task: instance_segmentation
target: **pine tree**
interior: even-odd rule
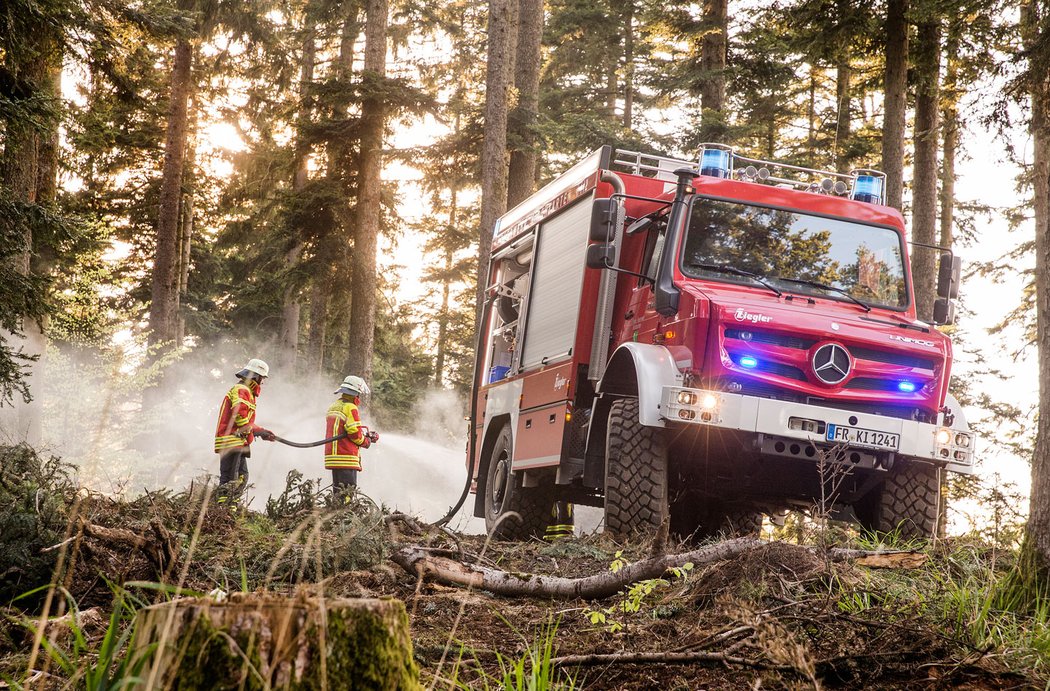
[[[349,330],[350,334],[350,347],[346,365],[347,371],[356,373],[367,381],[371,379],[376,319],[376,258],[382,211],[381,180],[383,138],[387,114],[381,87],[385,78],[387,42],[388,7],[387,0],[366,0],[366,11],[364,59],[362,76],[366,86],[373,90],[364,97],[361,110],[360,143],[360,176],[353,237],[352,296]]]

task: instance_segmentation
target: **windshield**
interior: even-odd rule
[[[900,235],[891,229],[777,209],[697,197],[693,205],[684,247],[683,272],[690,277],[721,280],[742,280],[752,284],[755,279],[730,274],[717,267],[729,267],[762,276],[770,283],[785,291],[806,293],[844,300],[845,296],[814,286],[793,282],[788,279],[823,283],[845,292],[860,301],[901,309],[908,304]]]

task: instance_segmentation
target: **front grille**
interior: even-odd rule
[[[899,392],[898,381],[865,377],[856,377],[847,383],[845,388],[850,389],[874,391],[886,391]]]
[[[870,348],[849,346],[849,350],[854,358],[921,369],[933,370],[935,366],[935,361],[931,359],[895,352],[882,351]]]
[[[813,339],[808,339],[790,335],[756,330],[731,328],[725,330],[725,337],[752,343],[761,343],[803,350],[810,349],[817,341]],[[743,334],[750,334],[750,338],[743,338]]]

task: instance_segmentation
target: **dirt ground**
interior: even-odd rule
[[[581,577],[610,572],[615,563],[646,559],[657,548],[644,541],[621,545],[603,534],[557,542],[487,543],[484,538],[434,530],[365,502],[345,511],[319,509],[314,487],[291,486],[264,514],[245,512],[237,516],[203,503],[195,493],[147,495],[131,502],[70,494],[67,521],[48,537],[65,550],[59,579],[81,611],[98,606],[102,624],[84,632],[95,639],[104,632],[114,588],[122,585],[144,604],[168,596],[140,585],[152,582],[176,583],[198,592],[266,589],[286,593],[323,590],[329,596],[398,597],[410,615],[414,652],[424,684],[436,688],[498,687],[502,668],[548,642],[555,657],[653,653],[653,659],[632,662],[600,660],[558,665],[556,679],[575,678],[575,689],[920,688],[1006,689],[1046,687],[1046,654],[976,635],[974,620],[957,601],[966,594],[952,580],[994,575],[995,563],[981,549],[945,543],[929,550],[928,565],[912,570],[871,569],[848,562],[832,562],[821,549],[782,542],[763,544],[725,561],[688,568],[599,601],[499,596],[470,588],[442,585],[411,575],[388,559],[393,550],[410,544],[444,548],[466,561],[518,573]],[[39,609],[39,597],[15,601],[0,626],[0,676],[17,679],[26,670],[28,639],[16,621]],[[663,554],[689,549],[685,544],[660,545]],[[138,543],[117,530],[142,538]]]

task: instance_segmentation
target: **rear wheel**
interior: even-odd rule
[[[940,495],[940,470],[936,467],[915,463],[898,463],[880,486],[873,490],[854,505],[854,509],[861,526],[870,531],[891,534],[895,533],[904,539],[928,539],[934,536],[936,530]]]
[[[639,405],[637,399],[620,399],[613,402],[609,415],[606,442],[605,505],[605,530],[619,537],[625,537],[635,533],[655,533],[668,515],[668,452],[663,429],[644,426],[639,422]]]
[[[525,539],[543,534],[550,518],[553,504],[553,495],[549,487],[522,487],[523,473],[512,471],[512,440],[510,425],[506,423],[501,430],[488,459],[485,492],[485,519],[487,532],[495,538],[508,540]],[[517,516],[507,515],[515,512]]]

